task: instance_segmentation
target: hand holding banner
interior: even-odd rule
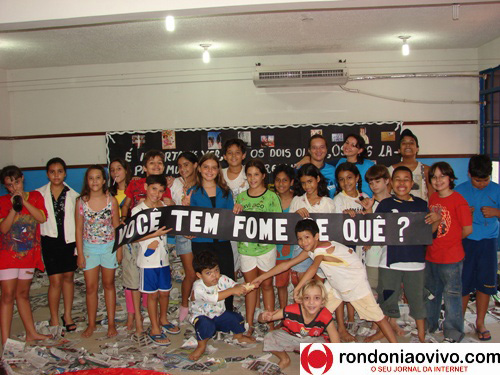
[[[211,238],[243,242],[257,242],[279,244],[296,244],[295,227],[296,223],[303,219],[296,213],[269,213],[245,212],[235,215],[231,210],[178,206],[169,206],[142,211],[130,218],[116,229],[115,249],[125,244],[137,241],[164,226],[172,229],[171,234]],[[425,223],[426,213],[392,213],[357,215],[353,218],[345,214],[311,214],[311,218],[315,220],[320,230],[320,237],[322,241],[333,240],[350,246],[375,245],[426,245],[432,243],[432,235],[431,226]]]

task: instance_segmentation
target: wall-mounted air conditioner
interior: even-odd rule
[[[345,85],[348,81],[348,71],[346,67],[337,66],[332,64],[319,67],[298,67],[286,66],[264,67],[257,67],[255,72],[253,80],[256,87],[273,87],[296,86],[321,85]]]

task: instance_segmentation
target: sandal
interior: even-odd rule
[[[153,334],[149,333],[148,335],[151,340],[157,345],[162,346],[169,346],[171,343],[167,336],[163,333],[159,334]]]
[[[171,323],[167,323],[169,324],[162,325],[163,330],[168,333],[171,334],[179,334],[180,332],[180,328]],[[177,330],[173,330],[176,329],[177,327]]]
[[[492,338],[489,330],[487,330],[480,332],[476,327],[476,332],[477,336],[480,341],[490,341]]]
[[[78,326],[74,323],[72,323],[66,324],[64,317],[64,314],[61,318],[63,325],[65,328],[67,332],[71,332],[76,331],[77,327]]]

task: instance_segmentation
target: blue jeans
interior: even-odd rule
[[[211,319],[203,315],[196,317],[194,324],[196,335],[196,340],[201,341],[213,337],[217,331],[228,332],[233,332],[233,334],[239,334],[245,332],[243,317],[238,313],[226,310],[224,313]]]
[[[438,329],[438,320],[440,315],[442,298],[444,297],[445,311],[443,326],[444,338],[450,338],[459,342],[464,338],[464,321],[462,313],[462,285],[461,278],[463,262],[447,264],[439,264],[426,261],[425,272],[425,287],[432,294],[426,304],[427,316],[427,323],[428,331],[432,333]]]

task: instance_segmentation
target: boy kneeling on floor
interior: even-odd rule
[[[244,335],[245,329],[243,317],[238,312],[226,311],[224,301],[227,297],[245,294],[248,290],[244,285],[238,284],[233,280],[225,275],[221,275],[216,256],[212,252],[204,251],[195,256],[193,260],[193,267],[199,279],[194,282],[190,300],[191,302],[189,307],[190,321],[194,325],[198,347],[189,355],[189,359],[197,361],[205,351],[208,340],[214,336],[217,331],[228,332],[233,332],[233,338],[239,342],[255,342],[254,338]]]

